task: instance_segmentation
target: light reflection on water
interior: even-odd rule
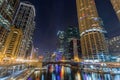
[[[42,74],[41,80],[44,80],[44,75]]]
[[[80,72],[77,72],[75,76],[75,80],[81,80],[81,77]]]
[[[44,71],[38,72],[40,71],[35,72],[34,75],[31,76],[28,80],[120,80],[120,75],[115,75],[114,77],[109,74],[104,74],[106,75],[94,73],[93,72],[89,73],[81,72],[80,71],[71,69],[72,68],[56,65],[52,66],[54,65],[50,65],[49,67],[48,65],[48,71]],[[35,79],[34,78],[35,76]]]
[[[60,74],[61,80],[64,80],[64,72],[65,70],[63,65],[61,68],[61,70]]]

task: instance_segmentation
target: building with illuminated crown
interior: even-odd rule
[[[110,0],[113,6],[113,8],[115,11],[118,17],[118,18],[120,22],[120,0]]]
[[[28,54],[30,53],[26,53],[30,51],[28,51],[31,47],[32,38],[35,27],[35,23],[34,20],[36,13],[35,14],[35,9],[34,5],[33,5],[29,2],[21,2],[16,13],[13,23],[13,26],[14,24],[16,28],[21,28],[23,32],[23,35],[21,44],[20,49],[18,55],[19,53],[19,57],[25,58],[26,56],[24,55]]]
[[[4,46],[5,41],[9,31],[10,31],[11,24],[13,20],[14,16],[14,15],[19,4],[19,0],[0,0],[0,52]]]
[[[99,18],[96,7],[95,2],[94,0],[76,0],[77,9],[78,19],[80,33],[81,47],[82,51],[82,55],[84,59],[100,59],[101,56],[98,55],[103,55],[107,53],[108,53],[108,51],[105,38],[104,33],[105,32],[107,32],[103,29],[102,25],[103,26],[102,20]]]

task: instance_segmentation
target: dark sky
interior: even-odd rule
[[[36,23],[36,27],[34,35],[34,45],[39,48],[39,52],[41,53],[45,51],[52,51],[56,49],[56,42],[57,44],[56,37],[57,39],[56,35],[58,30],[63,30],[70,25],[78,26],[77,20],[76,5],[76,0],[27,0],[30,1],[34,6],[35,4],[36,12],[36,20],[35,18]],[[114,11],[113,10],[109,0],[96,0],[96,1],[98,12],[101,18],[103,19],[104,23],[104,27],[107,31],[108,33],[105,35],[109,38],[116,36],[120,34],[119,29],[120,31],[120,25]]]

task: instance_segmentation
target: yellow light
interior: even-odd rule
[[[76,77],[77,79],[75,80],[81,80],[80,72],[77,72]]]
[[[79,62],[79,58],[77,57],[76,56],[74,60],[77,62]]]
[[[11,59],[13,60],[15,58],[12,57]]]
[[[61,71],[61,78],[64,79],[64,73],[65,69],[64,71],[64,66],[62,66]]]

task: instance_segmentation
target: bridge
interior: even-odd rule
[[[90,72],[105,74],[109,74],[107,73],[112,74],[120,74],[120,63],[116,62],[94,62],[96,63],[92,62],[77,62],[69,60],[52,61],[46,61],[30,60],[25,60],[27,61],[22,62],[24,63],[18,62],[11,64],[0,64],[0,69],[1,73],[0,76],[5,75],[3,74],[7,73],[11,72],[9,73],[18,72],[16,71],[20,72],[20,70],[23,70],[29,66],[32,66],[37,67],[36,70],[40,70],[42,69],[43,71],[42,67],[45,66],[53,64],[54,65],[56,64],[72,68],[74,68],[79,70],[83,70],[85,72],[92,73]],[[25,74],[28,74],[28,71],[26,71],[27,73]],[[20,75],[23,76],[25,75]],[[21,76],[20,78],[22,78]]]
[[[103,67],[116,68],[120,68],[120,63],[118,62],[77,62],[69,60],[62,60],[58,61],[50,61],[44,62],[46,61],[41,62],[43,66],[45,66],[49,64],[69,64],[73,66],[75,65],[76,66],[88,66],[93,65],[94,66]]]
[[[61,60],[59,61],[52,61],[42,62],[42,66],[45,66],[51,64],[60,64],[58,65],[64,64],[62,65],[68,64],[72,66],[74,66],[78,65],[79,62],[76,62],[68,60]]]

